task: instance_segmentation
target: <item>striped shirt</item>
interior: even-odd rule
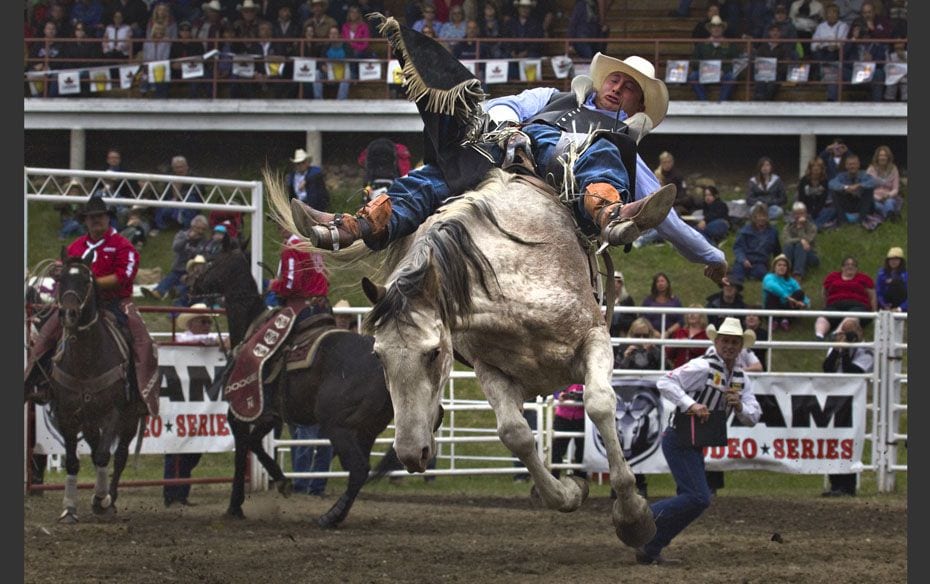
[[[657,387],[664,398],[672,402],[680,412],[685,412],[695,403],[704,404],[709,410],[726,409],[725,391],[730,388],[739,390],[743,410],[735,415],[744,425],[752,426],[757,423],[761,415],[761,409],[752,391],[750,378],[746,377],[738,364],[730,372],[712,346],[706,353],[669,372],[657,381]]]

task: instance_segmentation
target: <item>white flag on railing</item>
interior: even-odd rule
[[[885,85],[894,85],[900,82],[903,78],[907,76],[907,63],[889,62],[885,64]]]
[[[551,57],[550,62],[556,78],[561,79],[567,78],[571,73],[573,65],[572,59],[566,55],[560,55]]]
[[[77,94],[81,93],[80,82],[80,70],[70,70],[68,71],[59,71],[57,77],[59,95]]]
[[[255,74],[255,68],[254,57],[251,55],[234,55],[231,72],[234,75],[245,78],[252,78]]]
[[[164,83],[170,81],[171,75],[170,61],[165,60],[163,61],[155,61],[147,63],[147,73],[149,83]]]
[[[317,81],[317,63],[315,59],[294,58],[293,61],[293,80],[300,82],[313,82]]]
[[[203,77],[205,72],[204,63],[201,61],[185,61],[181,63],[181,75],[182,79],[187,79]]]
[[[798,83],[805,83],[809,80],[810,68],[810,64],[804,63],[806,64],[797,64],[789,65],[787,76],[787,81]]]
[[[754,63],[754,80],[758,82],[772,82],[776,81],[777,63],[777,58],[761,57],[756,57]]]
[[[140,68],[140,65],[130,65],[128,66],[123,66],[119,68],[120,82],[120,89],[127,89],[131,88],[134,79]]]
[[[506,60],[490,60],[486,62],[485,75],[485,84],[506,83],[508,80],[508,74],[509,62]]]
[[[382,71],[382,65],[380,61],[363,61],[359,63],[359,81],[373,81],[381,79]]]
[[[386,80],[388,84],[403,85],[403,75],[402,68],[398,60],[392,60],[388,62]]]
[[[690,60],[668,60],[667,65],[665,79],[666,84],[678,84],[687,83],[690,65]]]
[[[870,62],[854,62],[853,67],[851,80],[852,84],[858,84],[870,82],[873,78],[877,63],[869,61]]]
[[[460,62],[473,76],[477,76],[477,60],[461,60]]]
[[[541,59],[526,59],[519,61],[519,77],[520,81],[529,82],[535,82],[542,79],[541,63],[542,63]]]
[[[110,67],[101,67],[89,70],[90,86],[90,92],[99,92],[110,91],[112,88],[112,84],[110,76]]]

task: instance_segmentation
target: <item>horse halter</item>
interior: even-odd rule
[[[87,285],[82,297],[77,291],[70,289],[62,291],[59,284],[59,296],[58,301],[60,310],[62,305],[62,300],[69,296],[75,296],[78,300],[78,323],[83,315],[88,304],[93,296],[95,282],[93,274],[89,267],[81,263],[73,263],[62,269],[68,270],[77,269],[85,271],[88,278]],[[95,311],[90,322],[84,325],[77,324],[77,330],[82,331],[86,330],[95,324],[99,317],[99,312]]]

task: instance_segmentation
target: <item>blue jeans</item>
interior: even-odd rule
[[[164,296],[173,288],[179,288],[183,287],[182,278],[186,273],[186,271],[180,270],[172,270],[156,285],[155,290]]]
[[[800,242],[793,242],[784,246],[783,253],[788,257],[792,267],[793,274],[804,276],[808,267],[817,267],[819,264],[819,259],[813,249],[806,252]]]
[[[155,228],[161,230],[168,229],[174,223],[185,229],[189,228],[191,220],[199,211],[195,209],[186,209],[163,207],[159,207],[155,209],[154,218]],[[202,202],[202,201],[192,198],[190,202]]]
[[[192,471],[199,463],[202,455],[201,453],[181,453],[179,454],[166,454],[164,460],[164,478],[168,479],[179,478],[190,478]],[[187,501],[191,488],[190,484],[182,485],[167,485],[163,487],[163,495],[165,503],[169,504],[175,501]]]
[[[728,101],[736,85],[735,83],[728,83],[734,80],[731,72],[724,72],[721,76],[721,84],[718,102]],[[707,101],[708,99],[704,84],[698,83],[699,77],[699,71],[690,71],[688,78],[691,86],[699,101]]]
[[[451,192],[440,169],[434,165],[428,164],[394,181],[387,192],[391,200],[392,212],[388,226],[389,242],[413,233],[431,214],[449,198],[461,194]],[[573,168],[578,192],[583,192],[587,185],[597,182],[609,183],[622,194],[629,192],[629,177],[620,157],[618,148],[606,139],[595,141],[577,160]],[[545,124],[530,124],[522,129],[532,139],[532,148],[538,171],[542,177],[561,134],[561,129]],[[583,198],[579,198],[575,206],[575,214],[581,220],[583,228],[593,229],[593,221],[583,207]]]
[[[331,446],[294,446],[292,450],[292,468],[294,472],[329,472],[333,454],[333,450]],[[293,481],[294,490],[298,492],[322,496],[327,482],[327,478],[316,478],[312,479],[298,478]],[[305,425],[292,424],[290,428],[293,439],[321,439],[319,424]]]
[[[769,270],[768,261],[756,262],[750,261],[752,265],[750,268],[746,268],[741,262],[735,261],[731,269],[732,273],[731,278],[735,277],[740,281],[748,279],[762,280]]]
[[[715,219],[706,223],[704,230],[698,230],[710,244],[716,245],[726,237],[729,232],[730,225],[726,219]]]
[[[651,507],[655,520],[657,532],[653,540],[644,546],[645,553],[653,558],[659,556],[662,549],[669,545],[670,541],[701,515],[710,504],[711,495],[705,474],[704,458],[702,450],[680,445],[678,437],[674,429],[670,428],[665,431],[662,441],[662,451],[676,484],[676,496],[654,503]]]
[[[817,215],[814,220],[818,230],[822,230],[830,223],[835,223],[838,219],[836,208],[832,207],[824,207]]]

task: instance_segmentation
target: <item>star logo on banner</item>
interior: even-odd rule
[[[761,447],[761,450],[764,455],[768,455],[770,450],[770,448],[767,444],[763,444]]]
[[[164,426],[166,431],[166,432],[171,433],[173,432],[173,424],[169,421],[167,421]]]

